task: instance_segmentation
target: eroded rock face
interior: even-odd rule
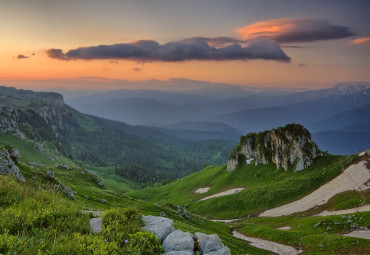
[[[7,175],[11,175],[17,178],[19,181],[24,182],[25,182],[25,179],[21,173],[18,167],[14,162],[10,155],[8,150],[6,148],[2,148],[1,150],[0,148],[0,174]]]
[[[241,137],[241,142],[230,156],[228,163],[228,171],[234,170],[236,166],[234,162],[240,162],[240,157],[244,158],[243,160],[254,158],[254,165],[260,165],[274,163],[277,168],[282,168],[285,170],[291,169],[295,171],[299,171],[311,165],[313,161],[320,153],[318,146],[315,144],[309,131],[299,124],[290,124],[285,126],[256,134],[257,133],[251,133],[244,137]]]

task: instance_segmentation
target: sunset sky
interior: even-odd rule
[[[332,85],[338,82],[370,81],[370,1],[366,0],[295,0],[227,0],[130,0],[2,0],[0,4],[0,85],[23,87],[37,86],[37,81],[42,80],[39,86],[79,88],[80,80],[96,77],[112,80],[139,81],[156,79],[167,80],[180,78],[212,82],[265,87],[302,87],[315,89]]]

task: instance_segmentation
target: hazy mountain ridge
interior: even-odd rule
[[[54,144],[58,150],[73,159],[98,166],[119,166],[124,168],[129,165],[134,165],[146,172],[140,180],[142,182],[162,180],[168,178],[172,179],[193,171],[200,170],[204,164],[212,164],[226,162],[227,152],[234,144],[229,142],[213,141],[194,142],[187,140],[174,138],[150,128],[135,127],[125,124],[82,114],[65,104],[61,95],[53,93],[49,94],[28,92],[21,91],[24,108],[18,109],[16,104],[2,107],[13,107],[10,115],[1,115],[1,119],[9,119],[18,124],[23,124],[22,129],[28,138],[34,139],[42,143],[46,142]],[[18,96],[17,89],[3,97],[12,100]],[[56,100],[42,100],[44,95],[58,95]],[[33,100],[38,98],[41,103],[37,104]]]

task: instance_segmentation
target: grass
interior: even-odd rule
[[[147,188],[143,190],[127,192],[127,195],[134,198],[152,201],[168,202],[183,205],[189,205],[189,210],[198,214],[211,218],[218,219],[237,218],[244,217],[248,215],[255,215],[267,209],[279,206],[285,204],[303,197],[340,174],[343,170],[354,158],[353,156],[338,156],[326,155],[316,159],[314,163],[308,168],[299,172],[287,172],[272,165],[255,166],[251,165],[238,168],[231,172],[227,172],[225,166],[209,167],[201,171],[175,181],[169,184],[159,187]],[[237,194],[200,201],[201,198],[236,187],[244,187],[245,189]],[[211,187],[207,193],[199,194],[194,193],[196,189],[207,186]]]
[[[370,250],[370,240],[360,238],[346,237],[341,235],[357,229],[370,226],[370,212],[360,212],[354,214],[337,216],[315,217],[305,217],[301,215],[279,217],[273,218],[252,218],[243,220],[231,225],[238,231],[246,235],[289,245],[298,249],[301,248],[304,250],[304,254],[369,254]],[[292,230],[279,230],[278,227],[289,226]]]

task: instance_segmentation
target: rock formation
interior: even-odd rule
[[[14,148],[9,149],[0,147],[0,174],[7,175],[11,175],[16,177],[19,181],[24,182],[25,182],[25,179],[21,173],[18,167],[14,162],[13,160],[18,160],[19,156],[20,155],[18,150]],[[13,157],[13,159],[12,160],[12,155]]]
[[[314,142],[311,135],[308,130],[301,125],[297,124],[289,124],[284,127],[258,133],[251,133],[241,137],[239,145],[230,153],[227,168],[228,172],[234,170],[238,164],[243,164],[247,160],[254,159],[254,165],[261,165],[274,163],[277,168],[282,168],[286,171],[290,169],[295,171],[299,171],[311,165],[313,161],[320,153],[318,147]]]

